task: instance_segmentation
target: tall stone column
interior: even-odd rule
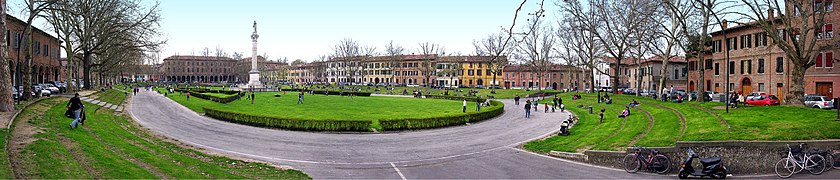
[[[251,65],[251,69],[249,72],[249,79],[248,86],[251,87],[261,87],[262,85],[260,81],[260,75],[258,70],[257,57],[257,40],[259,36],[257,33],[257,25],[255,20],[253,26],[254,30],[251,36],[252,42],[252,50]]]

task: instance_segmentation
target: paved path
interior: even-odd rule
[[[202,116],[154,92],[142,91],[131,99],[127,109],[133,118],[144,126],[165,135],[196,146],[232,155],[261,160],[302,170],[314,178],[319,179],[353,178],[358,179],[447,179],[456,178],[483,179],[512,178],[543,179],[642,178],[647,179],[668,177],[643,174],[630,174],[620,170],[592,166],[531,153],[515,148],[523,143],[557,131],[560,122],[569,116],[565,113],[534,113],[532,119],[525,119],[523,110],[513,104],[512,100],[504,100],[506,112],[499,117],[471,125],[427,130],[377,134],[345,134],[302,132],[260,128],[229,123]]]
[[[94,104],[95,104],[104,108],[110,109],[115,111],[116,112],[121,112],[125,109],[121,106],[120,106],[112,104],[102,101],[97,100],[86,96],[82,97],[80,97],[80,100]]]

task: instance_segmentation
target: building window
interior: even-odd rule
[[[740,74],[746,74],[745,72],[746,66],[745,62],[747,61],[743,60],[740,62],[740,68],[741,66],[740,70]]]
[[[476,70],[476,74],[477,76],[481,76],[482,74],[482,70],[478,69],[480,70]]]
[[[677,79],[679,79],[679,69],[676,69],[675,67],[674,72],[674,77],[675,81]]]
[[[713,69],[713,65],[712,65],[713,63],[711,59],[707,59],[706,61],[705,59],[705,69],[709,70]]]
[[[474,75],[474,71],[472,70],[468,70],[468,74],[469,76],[473,76]]]
[[[735,68],[734,70],[735,62],[736,61],[730,61],[729,64],[728,70],[729,68],[729,74],[735,74]]]
[[[764,71],[765,66],[764,63],[764,59],[758,59],[758,68],[757,73],[762,74],[766,71]]]
[[[776,68],[775,72],[778,73],[783,73],[784,68],[783,66],[784,62],[783,61],[783,57],[777,57],[776,60]]]
[[[833,52],[824,52],[817,54],[816,61],[816,67],[822,67],[829,68],[833,67]]]
[[[719,72],[720,68],[720,64],[718,63],[714,63],[715,76],[716,75],[720,75],[720,70]]]
[[[763,92],[765,91],[764,86],[766,84],[762,83],[758,83],[758,90],[759,92]]]

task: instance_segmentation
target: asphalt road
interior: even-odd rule
[[[511,100],[504,100],[506,105],[504,114],[496,118],[475,124],[429,130],[371,134],[347,133],[343,134],[290,131],[254,127],[224,122],[200,115],[154,92],[142,91],[132,98],[128,108],[130,115],[143,126],[180,141],[200,147],[234,156],[256,159],[299,169],[317,179],[546,179],[589,179],[598,178],[629,179],[674,178],[645,174],[630,174],[620,170],[589,165],[545,156],[521,150],[515,147],[531,140],[545,136],[558,130],[560,122],[569,117],[568,113],[533,113],[530,119],[524,118],[524,111]]]

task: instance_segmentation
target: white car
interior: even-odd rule
[[[833,99],[823,96],[809,95],[804,97],[804,103],[806,107],[810,107],[824,109],[830,109],[834,108],[834,103]]]

